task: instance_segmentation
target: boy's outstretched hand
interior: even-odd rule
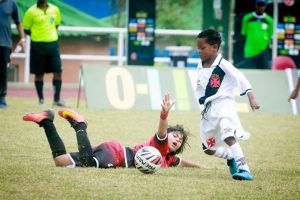
[[[162,109],[162,112],[169,112],[173,106],[174,104],[175,106],[176,101],[175,99],[171,99],[170,94],[168,93],[164,95],[163,101],[161,105]]]
[[[252,91],[247,93],[250,105],[253,111],[254,111],[260,108],[260,106],[256,100],[254,96]]]

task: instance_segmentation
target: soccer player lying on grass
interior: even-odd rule
[[[123,147],[118,141],[110,141],[99,144],[93,147],[91,145],[87,135],[87,124],[82,116],[70,109],[65,108],[61,109],[58,113],[61,117],[67,120],[75,130],[77,139],[79,152],[67,153],[63,142],[58,134],[53,122],[54,118],[54,112],[51,110],[47,110],[42,112],[26,114],[22,120],[36,122],[39,126],[44,128],[52,153],[56,166],[71,167],[91,167],[104,168],[127,167],[134,167],[134,157],[136,152],[141,148],[145,146],[152,146],[158,149],[162,156],[162,167],[171,167],[175,166],[186,167],[192,167],[201,168],[201,165],[193,162],[181,159],[175,155],[181,153],[187,143],[189,132],[184,129],[181,125],[169,126],[167,120],[169,111],[175,103],[175,101],[171,100],[169,94],[166,94],[161,105],[162,109],[161,111],[158,132],[149,140],[142,144],[137,145],[132,148],[128,147]]]

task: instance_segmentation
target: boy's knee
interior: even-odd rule
[[[234,138],[235,136],[235,130],[233,128],[229,127],[226,128],[225,127],[222,131],[222,135],[221,138],[224,142],[227,138]]]
[[[58,167],[65,167],[73,164],[71,159],[70,158],[67,154],[65,154],[55,157],[54,158],[55,165]]]
[[[203,151],[205,152],[203,153],[206,153],[208,155],[214,155],[215,153],[215,151],[213,150],[207,149]]]
[[[231,136],[230,136],[226,138],[225,137],[224,141],[227,145],[231,146],[236,143],[236,141],[235,137]]]
[[[204,153],[206,153],[208,155],[214,155],[215,153],[215,151],[213,150],[208,149],[202,142],[202,146]]]

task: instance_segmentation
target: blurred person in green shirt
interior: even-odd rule
[[[269,46],[273,32],[273,20],[270,16],[265,13],[265,10],[267,5],[265,0],[255,0],[255,11],[248,14],[243,17],[241,35],[245,36],[244,57],[245,59],[242,65],[243,68],[266,69],[270,69],[271,53]]]

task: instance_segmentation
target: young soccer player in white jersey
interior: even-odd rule
[[[204,152],[209,155],[214,155],[218,157],[226,159],[233,179],[240,180],[253,180],[253,179],[241,148],[236,138],[240,137],[241,138],[247,136],[242,127],[236,110],[235,94],[234,89],[239,86],[241,96],[247,94],[252,110],[261,108],[255,99],[250,84],[243,74],[229,62],[223,58],[218,52],[221,42],[221,36],[216,30],[208,29],[200,33],[197,37],[197,46],[201,60],[197,66],[198,75],[196,93],[199,103],[203,107],[202,118],[200,124],[200,135]],[[228,148],[222,147],[226,143],[230,147]]]

